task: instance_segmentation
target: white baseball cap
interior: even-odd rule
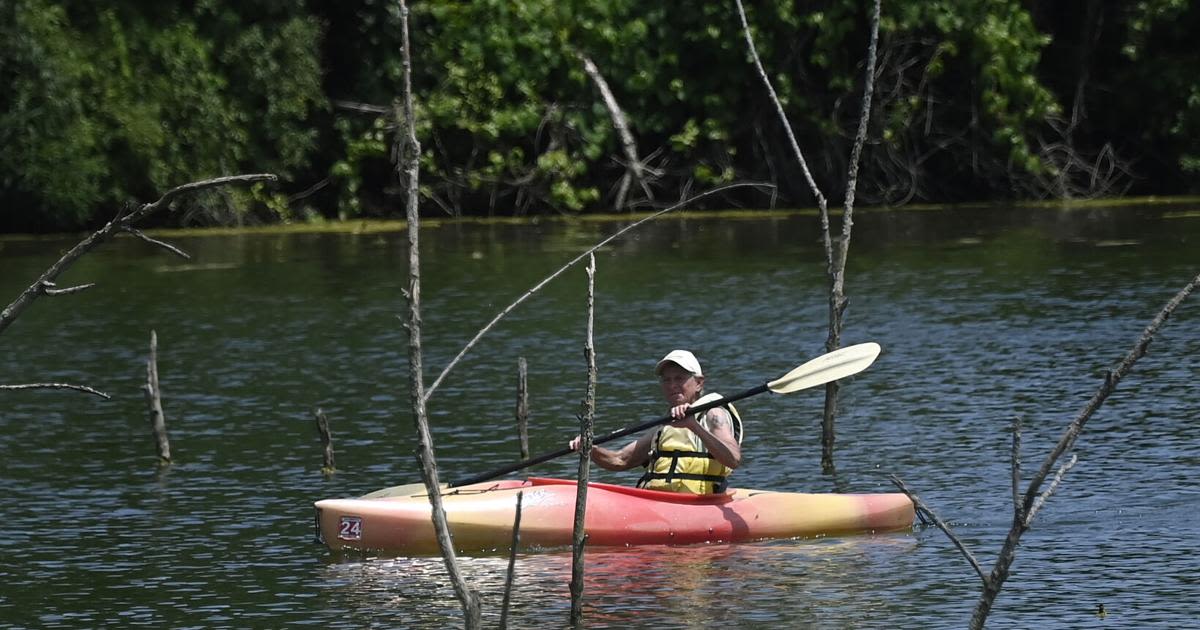
[[[670,352],[665,356],[656,364],[655,373],[660,375],[663,368],[666,363],[674,363],[695,376],[703,376],[702,370],[699,362],[691,351],[677,349]]]

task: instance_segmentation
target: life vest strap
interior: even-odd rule
[[[681,459],[717,460],[710,452],[686,450],[659,450],[659,444],[664,429],[660,428],[654,439],[646,460],[643,464],[647,469],[637,483],[637,487],[644,488],[651,480],[665,480],[668,484],[676,480],[691,481],[700,481],[712,483],[712,491],[717,493],[726,491],[728,484],[728,469],[724,475],[714,475],[698,473],[677,473]],[[735,439],[740,445],[743,435],[743,425],[740,415],[731,403],[720,406],[730,414]],[[656,460],[666,458],[671,461],[666,473],[650,471],[655,467]]]
[[[715,457],[710,453],[706,452],[673,450],[661,451],[656,449],[652,451],[650,458],[652,460],[661,457],[666,457],[674,459],[687,458],[697,458],[712,459]]]
[[[644,488],[651,480],[664,480],[668,482],[675,480],[704,481],[713,483],[713,492],[718,493],[723,492],[727,488],[728,480],[725,476],[690,473],[679,473],[675,472],[661,473],[645,472],[637,483],[637,487]]]
[[[656,445],[652,450],[645,465],[648,471],[638,480],[637,487],[643,487],[650,479],[664,479],[669,482],[675,479],[697,480],[706,481],[724,477],[708,475],[676,473],[680,459],[687,458],[716,459],[708,452],[673,450],[659,451]],[[660,458],[670,458],[670,467],[666,473],[652,473],[649,469],[653,461]]]

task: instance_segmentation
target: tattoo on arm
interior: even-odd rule
[[[710,412],[709,423],[710,431],[714,431],[720,428],[723,428],[732,431],[732,427],[729,414],[723,410],[719,410],[715,413]]]

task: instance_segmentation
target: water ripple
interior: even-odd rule
[[[402,327],[404,242],[398,234],[189,239],[204,272],[146,273],[163,262],[131,239],[111,243],[74,271],[82,282],[101,276],[108,288],[38,305],[0,339],[0,381],[65,380],[90,383],[116,395],[111,402],[63,393],[4,392],[0,423],[9,534],[0,539],[0,627],[442,627],[462,625],[441,559],[339,556],[312,542],[311,501],[417,480]],[[1140,234],[1120,234],[1099,215],[1058,220],[1016,211],[966,219],[951,214],[863,215],[851,258],[846,344],[875,339],[885,348],[875,367],[844,383],[834,476],[820,474],[820,390],[745,401],[747,464],[735,474],[739,486],[806,491],[890,491],[888,472],[904,478],[989,565],[1011,523],[1011,422],[1023,418],[1023,470],[1026,479],[1171,293],[1195,273],[1196,254],[1179,234],[1200,234],[1197,221],[1146,222]],[[1028,533],[990,621],[996,627],[1185,627],[1193,624],[1199,599],[1200,427],[1195,421],[1200,312],[1190,302],[1179,311],[1139,365],[1091,422],[1076,448],[1079,461]],[[598,432],[661,414],[652,361],[671,347],[691,346],[705,362],[714,391],[738,392],[784,372],[823,350],[827,306],[820,251],[806,217],[709,225],[708,231],[667,222],[601,253],[597,280]],[[897,534],[678,548],[588,550],[585,614],[587,628],[664,627],[963,628],[980,590],[974,572],[934,527]],[[517,356],[529,360],[532,449],[555,450],[575,431],[583,389],[582,278],[570,277],[514,312],[451,374],[428,405],[441,472],[458,478],[512,462],[518,451],[512,417]],[[541,228],[462,226],[429,233],[425,277],[426,369],[431,380],[473,332],[588,238]],[[511,627],[567,626],[570,555],[561,549],[519,556]],[[157,470],[140,390],[149,328],[158,331],[160,369],[175,465]],[[501,557],[462,558],[467,577],[483,596],[485,625],[497,624],[507,562]],[[6,248],[0,294],[13,294],[50,261],[34,248]],[[312,413],[320,406],[332,422],[339,473],[324,477]],[[570,476],[576,461],[565,457],[530,472]],[[593,479],[628,483],[631,475],[593,470]]]

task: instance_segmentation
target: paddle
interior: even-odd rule
[[[878,344],[871,342],[842,348],[813,359],[801,365],[779,378],[737,394],[692,407],[688,410],[695,413],[701,413],[709,409],[770,391],[777,394],[786,394],[824,384],[861,372],[872,364],[882,349]],[[575,452],[568,447],[448,484],[449,489],[487,481],[505,474],[533,466]],[[673,421],[671,415],[614,431],[593,439],[593,444],[600,444]]]

